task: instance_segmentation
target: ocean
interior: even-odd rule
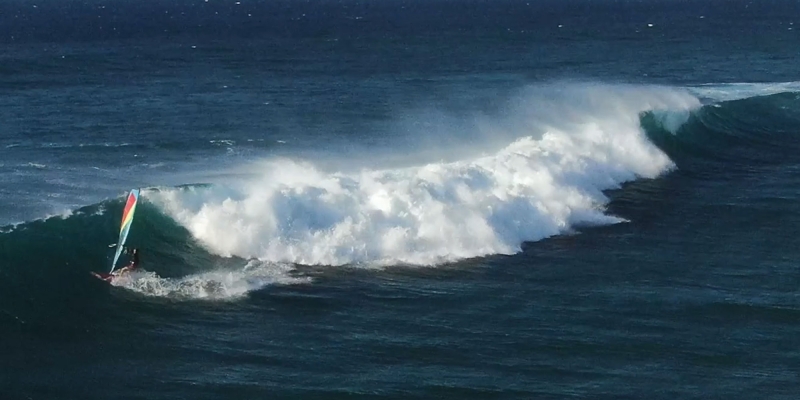
[[[379,0],[155,0],[8,0],[0,10],[0,399],[796,399],[800,390],[800,74],[800,3],[793,1],[695,0]],[[140,250],[141,268],[106,284],[89,273],[109,271],[126,194],[135,187],[142,191],[126,245]]]

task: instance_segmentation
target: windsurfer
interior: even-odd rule
[[[131,257],[130,263],[126,266],[117,270],[112,273],[113,275],[117,276],[121,275],[125,273],[131,272],[137,268],[139,264],[139,256],[138,249],[134,248],[130,250]]]

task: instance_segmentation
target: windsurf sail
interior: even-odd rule
[[[128,235],[134,215],[139,196],[139,189],[133,189],[129,194],[123,211],[119,236],[117,244],[117,249],[109,273],[115,269],[119,258],[124,248],[124,245]]]

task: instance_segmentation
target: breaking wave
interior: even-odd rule
[[[129,240],[143,250],[142,271],[112,284],[149,297],[215,300],[234,299],[268,286],[310,282],[311,278],[298,271],[298,265],[381,267],[389,265],[434,265],[475,257],[519,252],[523,243],[574,231],[583,226],[614,224],[625,220],[608,212],[608,191],[636,179],[653,179],[676,168],[707,170],[731,169],[740,164],[776,162],[775,152],[786,153],[782,160],[795,160],[800,152],[792,138],[800,124],[800,96],[790,90],[772,94],[776,86],[738,85],[731,94],[723,87],[684,88],[622,85],[573,84],[532,87],[509,102],[503,113],[475,124],[476,130],[442,140],[424,140],[426,153],[442,153],[442,161],[410,162],[401,167],[366,167],[353,160],[352,168],[335,168],[326,163],[276,157],[247,165],[232,173],[220,172],[226,181],[145,189]],[[84,293],[90,285],[103,285],[87,273],[106,269],[111,255],[104,247],[117,233],[122,197],[68,211],[53,217],[0,227],[0,270],[3,299],[63,298],[73,292]],[[413,160],[417,150],[399,146],[395,151]],[[435,137],[443,132],[414,132],[421,139]],[[435,144],[463,142],[456,150]]]
[[[482,139],[474,146],[490,148],[499,140],[508,140],[505,145],[472,158],[393,169],[363,169],[356,173],[325,170],[311,163],[288,159],[271,159],[254,165],[258,178],[188,190],[166,190],[145,194],[162,210],[190,232],[212,254],[275,262],[317,265],[342,265],[351,264],[386,265],[402,264],[429,265],[492,254],[509,254],[519,251],[521,244],[570,231],[576,226],[619,223],[623,219],[603,213],[608,200],[602,192],[638,178],[654,178],[675,166],[669,158],[649,141],[640,124],[641,113],[658,112],[662,119],[677,124],[688,119],[688,111],[700,106],[699,100],[687,91],[669,88],[611,85],[559,86],[536,87],[514,99],[501,122],[482,124]]]

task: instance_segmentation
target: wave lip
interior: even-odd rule
[[[602,213],[607,200],[602,191],[640,177],[653,178],[675,167],[671,160],[647,139],[639,124],[639,114],[656,109],[685,111],[699,106],[699,100],[685,91],[654,87],[592,85],[541,88],[518,103],[509,117],[515,138],[496,152],[475,158],[397,169],[363,170],[359,173],[325,172],[312,164],[283,159],[268,160],[259,165],[261,177],[231,184],[186,190],[166,190],[151,194],[152,201],[187,229],[214,254],[277,262],[330,265],[357,264],[381,265],[402,264],[429,265],[491,254],[511,254],[520,250],[522,242],[538,240],[567,231],[580,224],[610,224],[623,220]]]
[[[732,83],[705,84],[688,88],[688,90],[703,100],[714,102],[723,102],[739,100],[760,96],[767,96],[782,93],[795,93],[800,92],[800,81],[793,81],[791,82],[757,83],[742,82]]]

